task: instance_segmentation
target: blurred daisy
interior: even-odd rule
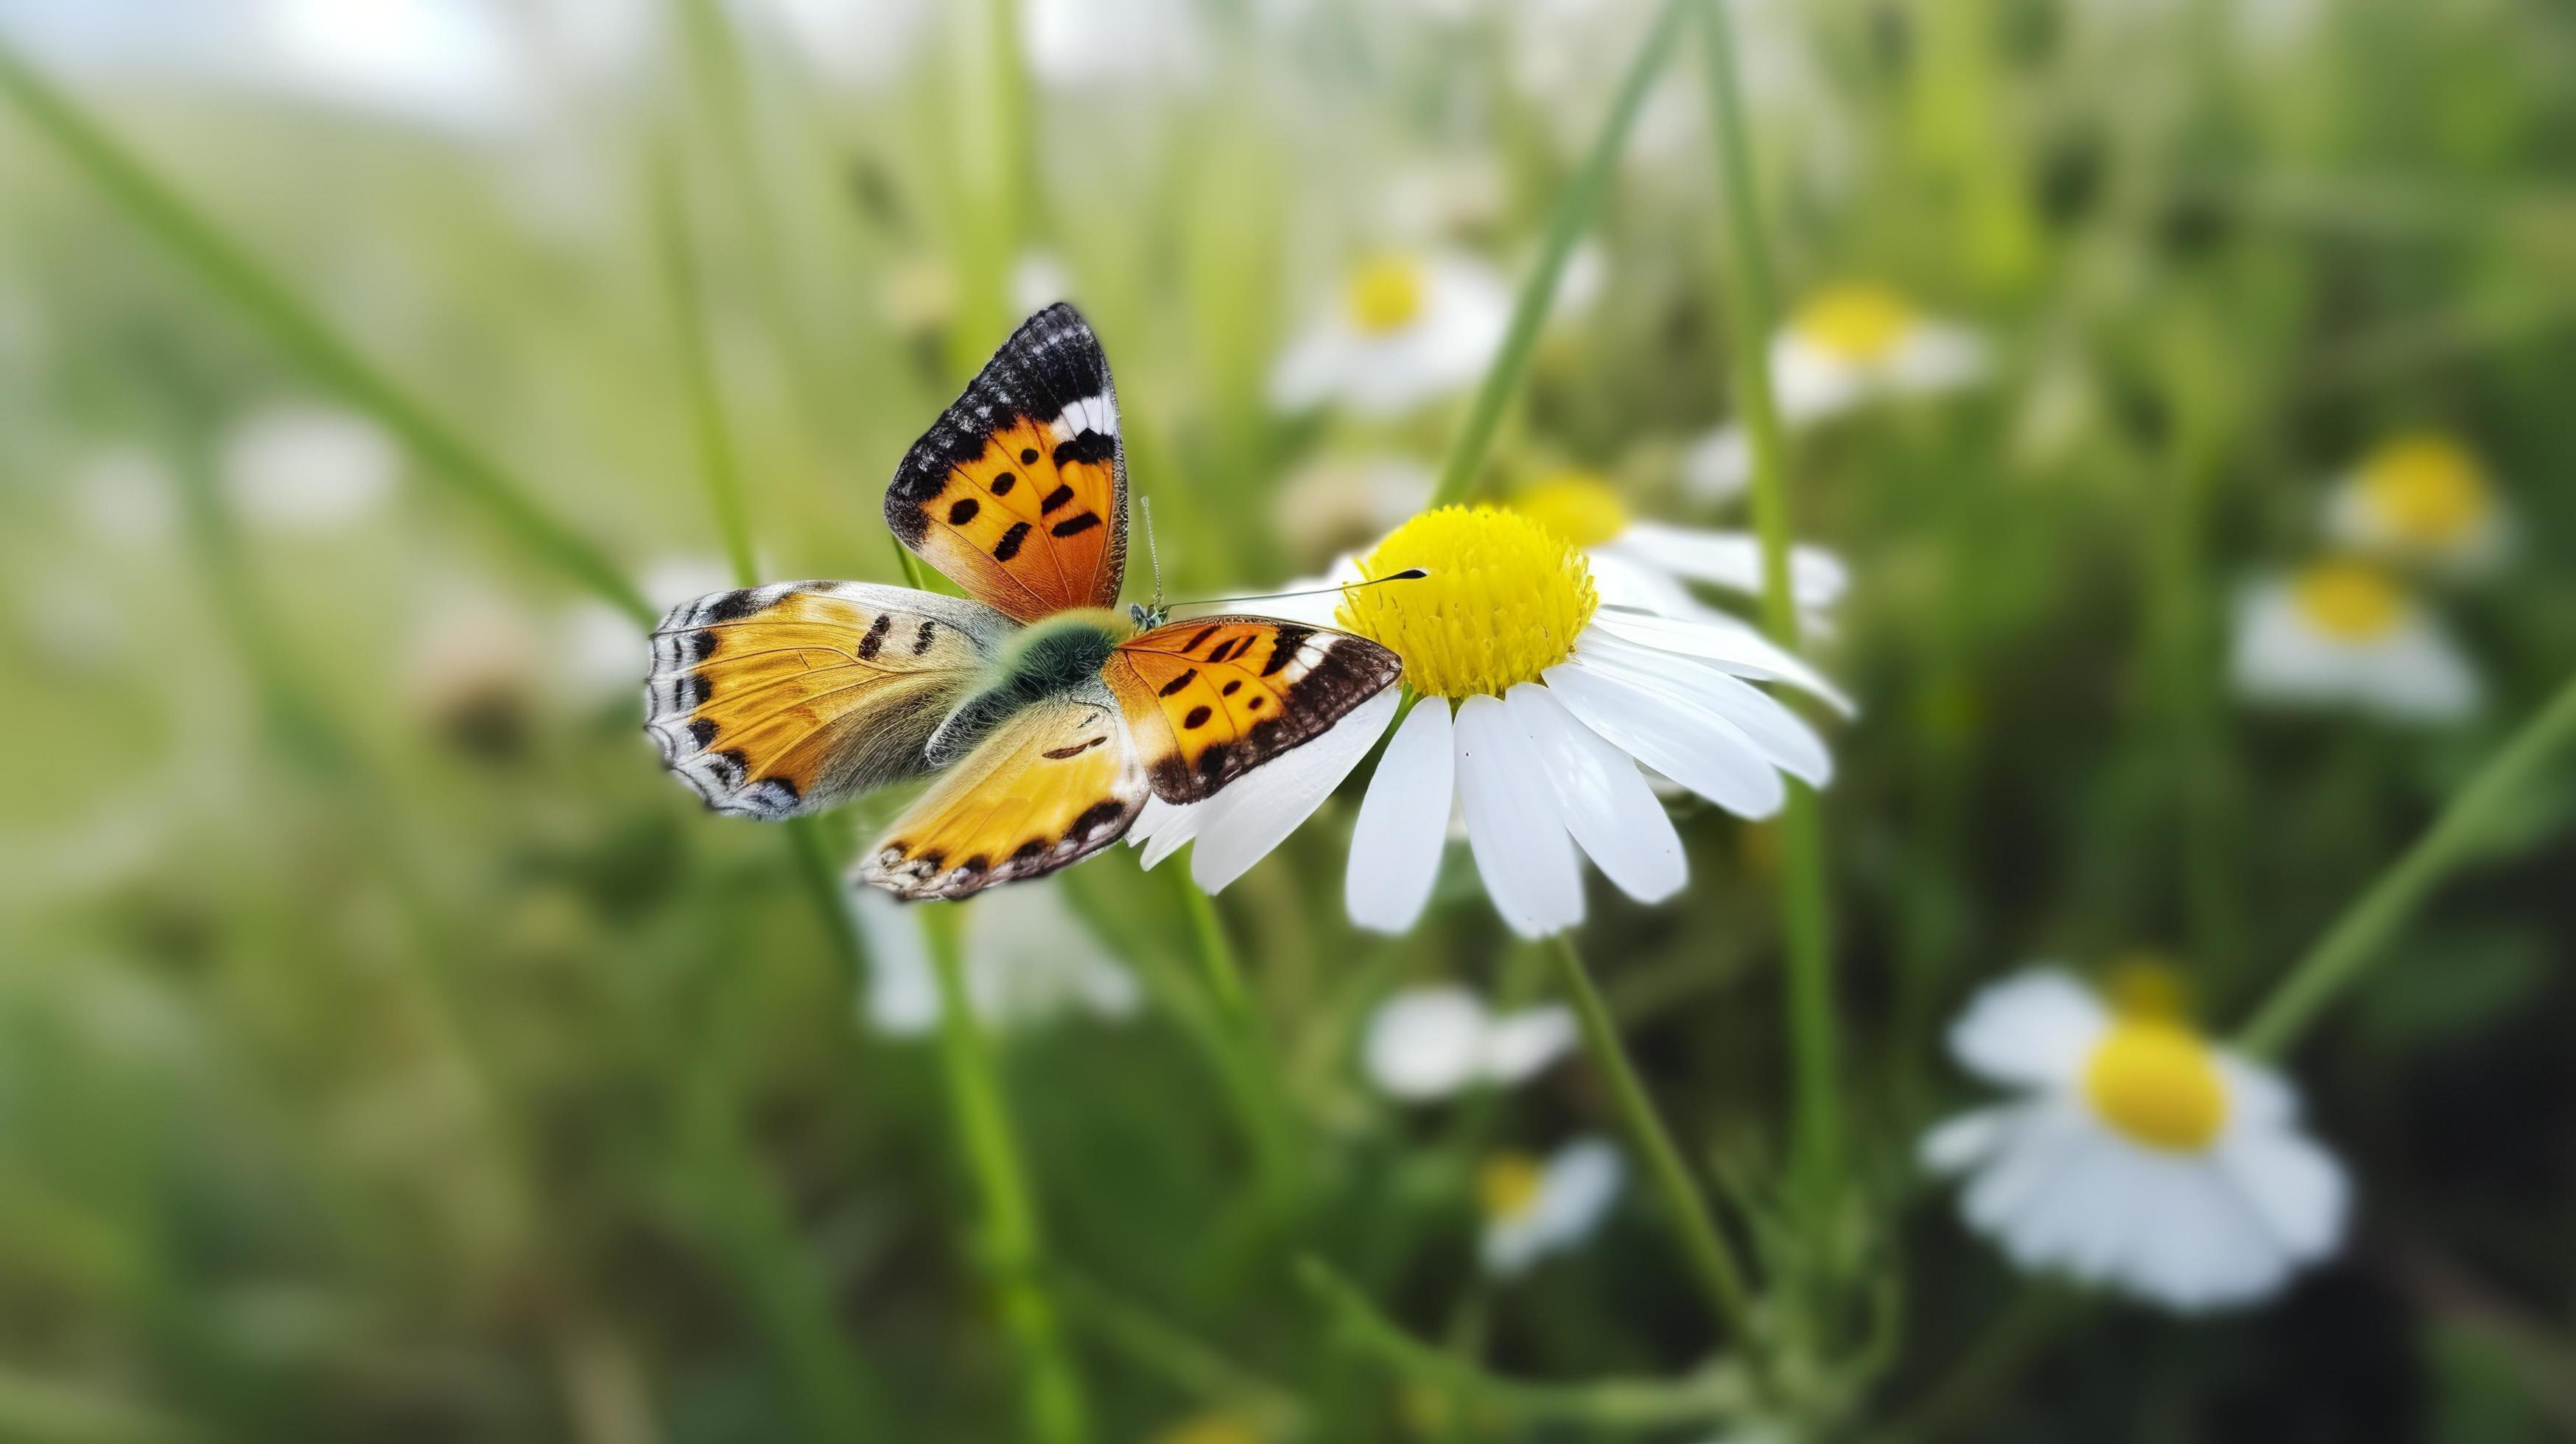
[[[1271,374],[1271,399],[1282,409],[1296,412],[1332,402],[1369,417],[1393,417],[1475,383],[1495,354],[1508,326],[1512,300],[1500,275],[1482,262],[1464,254],[1390,252],[1366,260],[1348,277],[1338,306],[1315,319],[1284,351]]]
[[[1019,15],[1022,50],[1030,72],[1046,85],[1068,88],[1194,80],[1208,73],[1209,60],[1194,7],[1185,0],[1020,0]]]
[[[1843,283],[1815,293],[1797,309],[1771,342],[1768,361],[1775,403],[1783,422],[1793,426],[1825,419],[1880,397],[1936,393],[1972,384],[1985,376],[1989,362],[1986,344],[1974,330],[1921,313],[1900,292],[1872,283]],[[1739,425],[1730,423],[1703,435],[1683,457],[1683,480],[1695,494],[1714,499],[1740,491],[1750,476],[1750,447]]]
[[[1722,615],[1689,593],[1690,583],[1702,583],[1754,597],[1761,591],[1760,539],[1751,532],[1682,528],[1633,519],[1608,480],[1594,473],[1570,469],[1549,475],[1513,495],[1510,508],[1533,519],[1584,553],[1604,604],[1699,620]],[[1820,547],[1793,546],[1790,566],[1793,597],[1813,630],[1823,630],[1824,610],[1838,601],[1849,581],[1841,560]]]
[[[344,530],[378,512],[393,494],[399,474],[399,455],[391,440],[369,420],[349,411],[293,404],[270,409],[241,422],[228,434],[222,449],[221,472],[229,498],[246,524],[277,533],[316,535]]]
[[[964,916],[966,989],[978,1016],[994,1029],[1026,1027],[1078,1010],[1108,1021],[1135,1016],[1142,1000],[1134,977],[1093,940],[1091,933],[1064,904],[1055,885],[1044,884],[991,890]],[[871,967],[865,994],[866,1017],[877,1030],[896,1037],[926,1034],[939,1024],[941,998],[916,914],[877,888],[852,888],[851,906],[870,947]]]
[[[2454,643],[2396,580],[2371,564],[2337,558],[2319,562],[2290,577],[2265,579],[2248,588],[2240,602],[2233,665],[2235,687],[2244,698],[2261,703],[2351,707],[2408,722],[2441,722],[2465,716],[2479,705],[2480,680]]]
[[[1273,508],[1273,528],[1291,555],[1311,565],[1374,540],[1422,509],[1433,493],[1437,478],[1430,467],[1402,455],[1380,454],[1319,459],[1302,467],[1280,483]]]
[[[1363,581],[1421,568],[1427,576],[1331,595],[1264,602],[1271,613],[1363,634],[1397,652],[1417,701],[1396,726],[1361,804],[1350,852],[1345,902],[1362,927],[1404,932],[1426,906],[1455,811],[1493,904],[1516,933],[1536,938],[1574,926],[1584,917],[1582,856],[1638,901],[1670,898],[1687,880],[1679,837],[1639,768],[1642,763],[1739,816],[1767,817],[1785,798],[1784,773],[1822,787],[1833,773],[1826,746],[1797,714],[1743,679],[1789,682],[1847,707],[1813,670],[1732,617],[1696,622],[1602,604],[1584,554],[1526,515],[1494,508],[1446,507],[1415,517],[1330,581]],[[1201,802],[1177,808],[1151,800],[1132,833],[1149,867],[1195,838],[1191,875],[1212,893],[1238,877],[1314,811],[1398,718],[1397,689],[1390,687],[1321,736]]]
[[[2464,574],[2486,569],[2502,559],[2508,538],[2505,521],[2488,476],[2476,457],[2454,438],[2437,434],[2419,434],[2395,438],[2376,449],[2338,483],[2328,503],[2328,526],[2339,544],[2394,561],[2423,563],[2443,571]]]
[[[2185,1312],[2255,1301],[2277,1290],[2294,1269],[2325,1256],[2341,1238],[2348,1206],[2346,1180],[2336,1162],[2299,1130],[2293,1092],[2276,1074],[2208,1040],[2179,1018],[2172,987],[2151,976],[2133,980],[2115,1008],[2059,970],[2042,968],[1986,987],[1951,1031],[1951,1049],[1962,1065],[1993,1082],[2025,1090],[2023,1097],[1957,1117],[1928,1133],[1920,1147],[1924,1164],[1938,1173],[1973,1175],[1963,1199],[1963,1216],[2027,1270],[2054,1269]]]
[[[1515,1278],[1546,1257],[1572,1251],[1590,1239],[1607,1216],[1620,1191],[1625,1167],[1616,1149],[1604,1139],[1585,1137],[1568,1144],[1544,1161],[1522,1153],[1508,1152],[1490,1156],[1477,1171],[1477,1194],[1485,1222],[1479,1253],[1487,1271],[1498,1278]]]
[[[1462,986],[1406,988],[1390,996],[1373,1012],[1360,1050],[1364,1073],[1383,1094],[1408,1102],[1445,1099],[1476,1085],[1506,1085],[1532,1078],[1572,1048],[1578,1037],[1573,1015],[1559,1004],[1495,1015],[1478,995]]]

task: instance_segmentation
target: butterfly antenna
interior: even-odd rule
[[[1415,567],[1370,580],[1304,590],[1204,599],[1171,603],[1173,608],[1242,603],[1349,592],[1390,583],[1423,579],[1431,575],[1427,568]]]
[[[1164,610],[1164,583],[1159,564],[1159,553],[1151,516],[1151,496],[1140,496],[1145,536],[1153,578],[1153,609],[1158,613]]]

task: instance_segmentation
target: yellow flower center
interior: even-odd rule
[[[1532,519],[1577,549],[1588,550],[1610,540],[1626,528],[1629,519],[1624,505],[1604,478],[1592,472],[1569,470],[1548,475],[1519,493],[1510,503],[1511,509]]]
[[[1414,322],[1424,310],[1428,286],[1424,270],[1414,258],[1401,255],[1383,255],[1364,262],[1353,274],[1344,297],[1351,320],[1360,330],[1374,335],[1398,331]]]
[[[2328,561],[2309,567],[2292,582],[2295,604],[2310,623],[2330,637],[2358,641],[2383,636],[2394,627],[2403,610],[2404,596],[2386,574],[2366,564],[2350,561]]]
[[[2396,540],[2437,547],[2461,539],[2487,515],[2491,502],[2487,481],[2479,465],[2466,449],[2446,436],[2426,435],[2402,438],[2385,445],[2364,463],[2360,480],[2361,503],[2371,519]]]
[[[1483,1163],[1477,1175],[1477,1191],[1481,1207],[1490,1220],[1507,1222],[1521,1216],[1535,1203],[1543,1184],[1544,1174],[1542,1165],[1526,1153],[1508,1152],[1492,1156]]]
[[[1583,555],[1552,531],[1524,515],[1490,508],[1450,506],[1419,514],[1385,538],[1359,565],[1365,579],[1421,567],[1428,576],[1345,593],[1337,615],[1341,627],[1390,647],[1404,662],[1406,680],[1421,694],[1449,698],[1502,693],[1570,657],[1577,637],[1599,604]]]
[[[1917,315],[1908,301],[1892,289],[1871,283],[1846,283],[1825,289],[1808,299],[1792,320],[1792,329],[1802,340],[1838,359],[1856,365],[1869,365],[1885,360],[1917,323]]]
[[[2096,1047],[2083,1072],[2084,1095],[2098,1116],[2114,1130],[2150,1148],[2191,1153],[2209,1146],[2225,1121],[2226,1099],[2223,1081],[2209,1047],[2192,1029],[2173,1018],[2142,1014],[2122,1017]]]
[[[1188,1418],[1163,1430],[1154,1436],[1152,1444],[1262,1444],[1262,1435],[1247,1422],[1228,1414],[1208,1413]]]

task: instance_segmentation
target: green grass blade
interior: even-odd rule
[[[0,87],[28,120],[143,227],[163,241],[216,291],[233,301],[309,371],[398,435],[438,476],[483,510],[540,560],[639,620],[652,621],[655,609],[605,555],[545,512],[532,498],[533,491],[445,424],[373,364],[260,262],[4,43],[0,43]]]

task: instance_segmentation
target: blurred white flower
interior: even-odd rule
[[[1383,1094],[1409,1102],[1445,1099],[1476,1085],[1508,1085],[1533,1077],[1574,1046],[1578,1035],[1573,1014],[1558,1004],[1495,1015],[1479,995],[1459,985],[1408,988],[1390,995],[1373,1013],[1362,1042],[1361,1058],[1365,1074]]]
[[[1069,88],[1122,82],[1191,81],[1206,72],[1207,52],[1193,6],[1182,0],[1020,0],[1021,44],[1030,72],[1045,84]]]
[[[481,585],[452,586],[432,601],[411,644],[404,671],[404,695],[415,715],[462,749],[487,757],[506,757],[524,745],[541,676],[538,648],[520,608]],[[629,672],[633,674],[640,642],[628,650]]]
[[[1508,325],[1512,299],[1501,277],[1485,263],[1460,253],[1388,253],[1364,261],[1347,280],[1339,305],[1317,318],[1292,341],[1273,368],[1271,398],[1283,410],[1298,411],[1329,403],[1375,418],[1397,417],[1428,401],[1466,388],[1480,377],[1499,347]]]
[[[1409,458],[1386,453],[1353,457],[1326,457],[1306,464],[1280,484],[1274,500],[1273,523],[1283,545],[1291,555],[1311,563],[1374,540],[1422,509],[1432,494],[1437,478],[1430,467]]]
[[[618,695],[640,698],[643,679],[651,667],[646,625],[601,601],[587,600],[568,608],[559,626],[559,673],[569,694],[577,700],[595,701]],[[728,588],[733,575],[720,560],[707,557],[667,558],[644,569],[637,586],[657,616],[681,602]]]
[[[1402,167],[1387,180],[1381,206],[1386,234],[1422,245],[1434,245],[1480,234],[1502,220],[1508,198],[1507,176],[1498,158],[1489,152],[1479,151]]]
[[[831,82],[856,91],[889,85],[916,71],[933,14],[929,0],[735,0],[746,9],[769,12],[769,17],[790,37],[797,55],[815,65]]]
[[[1510,509],[1530,517],[1584,553],[1604,605],[1645,611],[1688,620],[1732,619],[1690,593],[1689,584],[1699,583],[1758,598],[1762,584],[1761,540],[1752,532],[1677,527],[1634,519],[1609,482],[1594,472],[1567,470],[1550,474],[1512,494]],[[1829,631],[1829,611],[1848,586],[1848,572],[1838,557],[1820,547],[1793,545],[1790,560],[1792,594],[1809,634]]]
[[[1985,377],[1991,362],[1985,339],[1967,327],[1923,314],[1901,293],[1873,283],[1845,283],[1819,291],[1804,301],[1770,342],[1768,365],[1775,403],[1783,423],[1792,426],[1819,421],[1881,397],[1937,393],[1973,384]],[[1684,457],[1683,481],[1692,494],[1716,500],[1739,493],[1750,478],[1750,453],[1739,424],[1730,423],[1703,434]]]
[[[82,460],[71,474],[69,500],[74,517],[85,531],[103,542],[143,551],[166,544],[176,532],[178,512],[177,483],[157,453],[142,445],[126,444],[102,448]]]
[[[1009,278],[1011,300],[1017,313],[1023,315],[1033,314],[1056,302],[1072,299],[1073,277],[1059,256],[1050,251],[1032,250],[1021,254],[1014,263]]]
[[[1954,1118],[1928,1133],[1920,1148],[1925,1166],[1939,1173],[1973,1175],[1963,1197],[1963,1217],[2028,1270],[2056,1270],[2184,1312],[2249,1303],[2276,1292],[2295,1269],[2326,1256],[2341,1238],[2349,1202],[2341,1167],[2299,1130],[2294,1093],[2276,1074],[2206,1039],[2176,1016],[2159,989],[2143,989],[2116,1011],[2062,971],[2042,968],[1987,986],[1950,1032],[1951,1052],[1970,1070],[2023,1096]]]
[[[463,130],[506,129],[525,117],[532,97],[531,79],[512,43],[507,15],[488,0],[266,0],[264,37],[282,83],[336,103],[391,112],[415,120]]]
[[[373,422],[348,411],[291,404],[264,411],[236,425],[223,444],[221,471],[229,498],[246,526],[286,534],[317,535],[342,530],[378,512],[392,496],[399,476],[400,457],[391,440]]]
[[[2317,563],[2292,576],[2268,578],[2247,587],[2239,602],[2233,662],[2234,685],[2242,697],[2258,703],[2318,706],[2347,706],[2405,722],[2434,723],[2458,719],[2476,710],[2482,691],[2477,674],[2449,636],[2411,595],[2387,573],[2365,562],[2337,559]]]
[[[979,1019],[997,1030],[1037,1025],[1075,1010],[1112,1022],[1137,1014],[1142,1000],[1133,976],[1093,940],[1091,933],[1065,904],[1054,880],[990,890],[962,918],[966,989]],[[882,1033],[898,1036],[922,1035],[937,1028],[941,998],[915,908],[948,904],[905,904],[876,888],[854,887],[848,890],[854,914],[869,944],[871,967],[863,998],[867,1021]]]
[[[2465,575],[2487,570],[2503,558],[2509,541],[2506,520],[2485,468],[2459,440],[2434,432],[2395,437],[2372,451],[2336,485],[2328,504],[2328,529],[2336,541],[2355,550],[2397,562],[2421,563],[2448,574]]]
[[[1407,931],[1428,902],[1455,809],[1491,901],[1515,932],[1536,938],[1574,926],[1584,917],[1583,856],[1638,901],[1668,899],[1687,879],[1679,836],[1638,767],[1646,765],[1740,816],[1767,817],[1785,798],[1784,773],[1822,787],[1833,772],[1825,744],[1797,714],[1744,679],[1792,683],[1847,708],[1827,682],[1745,623],[1719,613],[1698,622],[1603,605],[1582,554],[1540,524],[1507,509],[1447,507],[1418,516],[1321,586],[1425,569],[1427,576],[1334,594],[1265,601],[1269,613],[1365,635],[1398,653],[1418,702],[1395,729],[1362,800],[1351,845],[1345,898],[1354,921],[1378,931]],[[1397,688],[1391,686],[1314,740],[1248,773],[1208,800],[1179,808],[1151,799],[1130,835],[1149,868],[1194,839],[1191,876],[1210,893],[1221,889],[1280,843],[1344,780],[1397,717]]]
[[[1477,1176],[1478,1196],[1486,1220],[1479,1253],[1487,1271],[1497,1278],[1515,1278],[1546,1257],[1572,1251],[1589,1240],[1605,1220],[1622,1187],[1625,1166],[1615,1147],[1605,1140],[1588,1136],[1567,1144],[1543,1162],[1521,1153],[1500,1153],[1485,1160]]]

